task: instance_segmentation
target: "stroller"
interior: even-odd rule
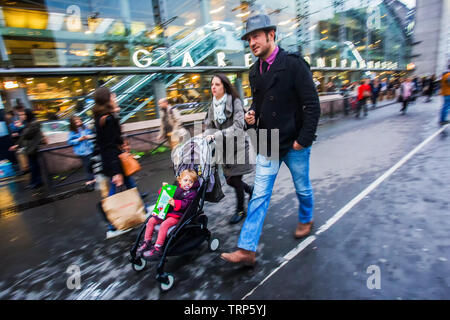
[[[205,241],[207,242],[210,251],[216,251],[220,243],[218,239],[212,237],[211,233],[207,228],[208,217],[203,213],[203,207],[206,193],[212,190],[214,183],[214,170],[216,169],[214,161],[214,148],[212,142],[208,143],[203,137],[193,137],[183,144],[174,149],[172,153],[172,159],[174,166],[174,174],[178,177],[184,169],[192,169],[196,171],[198,175],[200,186],[197,195],[185,212],[178,223],[173,227],[169,229],[165,242],[162,248],[162,256],[157,265],[156,275],[156,279],[160,284],[161,291],[168,291],[173,287],[174,281],[174,275],[164,272],[164,267],[168,256],[177,256],[186,254],[195,249]],[[151,214],[146,220],[141,229],[133,246],[130,251],[130,260],[133,270],[140,272],[146,267],[147,261],[141,257],[137,255],[137,250],[141,244],[145,233],[146,225],[151,216]],[[155,231],[159,231],[159,225],[155,227]]]

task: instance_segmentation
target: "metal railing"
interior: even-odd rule
[[[48,191],[53,191],[57,188],[86,181],[83,170],[85,170],[83,166],[79,168],[60,173],[51,174],[45,154],[48,154],[69,159],[80,159],[77,155],[65,152],[62,152],[74,147],[70,145],[63,145],[65,146],[60,146],[40,149],[39,151],[41,162],[41,171],[43,175],[44,183]],[[150,144],[155,147],[146,154],[151,155],[167,141],[165,140],[159,144],[151,140],[139,137],[143,135],[155,133],[159,131],[159,129],[155,129],[153,130],[148,130],[143,132],[131,134],[125,134],[124,139],[133,139]],[[81,179],[80,175],[83,171],[83,176]],[[96,140],[93,138],[89,140]]]
[[[69,159],[81,159],[73,153],[61,152],[74,147],[70,145],[64,145],[62,146],[43,148],[39,150],[41,171],[42,173],[45,186],[48,191],[56,191],[54,189],[86,181],[83,170],[85,170],[83,166],[79,168],[60,173],[51,174],[45,154],[48,154]],[[132,139],[149,144],[153,147],[140,159],[141,166],[142,165],[152,164],[153,155],[155,155],[159,148],[163,146],[167,141],[167,138],[161,142],[156,142],[150,139],[146,139],[141,136],[151,134],[159,132],[159,128],[157,129],[148,130],[136,133],[124,134],[123,139]],[[182,125],[187,128],[193,126],[195,122],[186,122]],[[101,162],[99,156],[97,162]],[[94,142],[95,138],[90,139]],[[83,176],[81,179],[80,175],[81,173]]]

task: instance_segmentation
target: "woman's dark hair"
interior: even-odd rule
[[[240,99],[240,96],[238,92],[234,86],[233,86],[228,78],[225,74],[219,73],[218,74],[214,74],[212,78],[211,79],[211,83],[214,78],[215,77],[219,78],[224,87],[225,91],[227,94],[232,96],[233,101],[236,99]]]
[[[32,110],[28,109],[25,109],[24,111],[26,116],[26,120],[24,120],[28,123],[30,123],[36,119],[36,117]]]
[[[75,122],[75,120],[79,118],[78,116],[72,116],[70,119],[70,131],[77,132],[78,130],[78,128]],[[85,126],[82,123],[81,127]]]
[[[96,119],[100,117],[105,114],[112,112],[112,107],[110,103],[111,99],[111,93],[109,89],[109,88],[104,87],[100,87],[95,91],[94,96],[95,105],[93,109],[94,117]]]

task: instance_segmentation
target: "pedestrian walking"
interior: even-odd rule
[[[371,86],[371,90],[372,96],[371,95],[372,103],[372,109],[376,108],[377,103],[379,95],[381,91],[381,84],[378,79],[376,79],[369,85]]]
[[[21,152],[25,153],[28,158],[29,166],[31,174],[31,179],[29,183],[26,187],[26,189],[36,189],[42,187],[43,185],[42,177],[40,168],[38,152],[40,144],[45,144],[45,138],[41,131],[41,124],[36,118],[34,113],[30,109],[25,109],[19,112],[19,117],[25,124],[25,126],[21,133],[16,145],[11,147],[11,151],[15,151],[21,148]]]
[[[177,109],[170,105],[167,98],[163,98],[158,101],[161,123],[160,130],[158,136],[158,140],[166,139],[167,138],[169,142],[170,148],[173,149],[180,143],[180,138],[183,136],[184,132],[182,125],[181,116]]]
[[[380,84],[380,99],[382,100],[387,99],[387,86],[388,88],[387,79],[385,78],[383,78]]]
[[[447,117],[450,107],[450,64],[449,64],[441,79],[441,94],[443,97],[443,105],[441,109],[440,116],[440,125],[445,125],[449,123],[448,119],[447,121]]]
[[[360,85],[357,90],[358,94],[357,97],[358,101],[357,103],[356,118],[360,118],[361,109],[365,110],[364,111],[364,116],[367,116],[368,114],[367,100],[372,96],[372,93],[370,85],[370,81],[367,77],[367,79],[362,80]]]
[[[94,149],[94,145],[92,141],[90,141],[94,136],[91,130],[84,125],[80,117],[72,116],[70,119],[70,130],[68,140],[68,144],[73,146],[74,153],[79,157],[82,162],[84,168],[86,173],[86,186],[92,187],[95,182],[95,177],[92,171],[91,164],[91,158],[93,154]]]
[[[340,93],[343,97],[344,110],[344,114],[347,115],[350,113],[351,106],[350,105],[350,91],[349,93],[350,89],[349,86],[345,85],[343,85],[340,90]]]
[[[239,222],[246,217],[247,211],[244,205],[245,197],[245,192],[251,197],[253,188],[242,181],[243,175],[250,173],[254,171],[254,165],[250,163],[249,159],[250,151],[250,145],[249,138],[244,130],[245,123],[243,106],[237,91],[225,74],[217,74],[212,77],[211,84],[211,90],[213,97],[212,101],[205,119],[205,136],[209,139],[214,139],[217,141],[223,141],[222,148],[222,154],[224,159],[231,159],[226,149],[227,141],[233,140],[233,159],[232,163],[225,163],[221,165],[228,185],[234,188],[236,194],[237,202],[236,210],[229,222],[234,224]],[[239,153],[243,155],[247,158],[240,162],[238,158]],[[237,139],[244,136],[244,139]],[[238,143],[239,140],[245,143]]]
[[[408,105],[411,100],[413,92],[413,83],[410,78],[405,78],[401,85],[400,90],[400,100],[402,103],[402,107],[400,110],[404,116],[406,113]]]
[[[255,129],[258,139],[254,191],[248,207],[248,211],[238,241],[238,250],[230,253],[222,253],[221,258],[228,262],[254,265],[256,258],[256,252],[264,221],[268,208],[275,180],[282,162],[286,164],[292,175],[297,196],[300,203],[298,213],[299,222],[293,235],[298,239],[310,233],[313,225],[313,211],[314,203],[313,192],[309,177],[309,162],[312,143],[315,139],[315,134],[320,114],[320,104],[316,88],[308,64],[298,53],[288,53],[275,44],[276,32],[276,26],[270,23],[270,18],[266,15],[257,15],[251,17],[247,20],[246,31],[242,39],[247,41],[252,52],[258,59],[250,69],[249,77],[253,100],[252,106],[245,116],[245,120],[248,126]],[[278,137],[277,149],[272,150],[271,139],[272,134]],[[267,131],[267,137],[263,132]]]
[[[434,74],[428,79],[427,83],[426,94],[427,98],[426,98],[425,102],[429,102],[432,101],[432,96],[435,90],[436,84],[436,77]]]
[[[108,197],[116,194],[118,188],[124,185],[128,189],[136,187],[136,184],[131,176],[125,176],[123,170],[119,156],[123,151],[124,142],[118,117],[120,108],[116,102],[116,97],[107,87],[102,87],[97,89],[94,95],[95,105],[93,110],[94,116],[96,135],[96,140],[102,160],[102,173],[110,179],[110,187]],[[130,230],[118,230],[108,221],[107,239],[116,236]]]

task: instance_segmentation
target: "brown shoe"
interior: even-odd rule
[[[298,225],[295,231],[295,235],[294,233],[295,238],[301,238],[309,234],[311,231],[313,223],[313,220],[309,221],[311,222],[305,223],[298,223]]]
[[[255,263],[256,258],[256,254],[255,252],[242,249],[238,249],[238,250],[231,253],[222,253],[220,257],[225,261],[237,264],[242,264],[248,266],[253,266]]]

